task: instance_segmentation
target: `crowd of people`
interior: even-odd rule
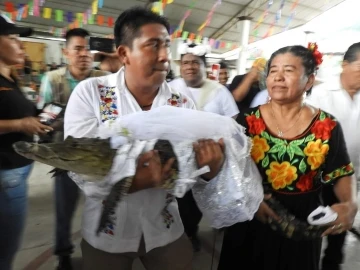
[[[346,232],[352,228],[357,211],[356,194],[356,182],[359,178],[360,155],[359,132],[353,128],[360,124],[360,43],[353,44],[345,54],[342,73],[331,81],[314,86],[316,72],[320,64],[317,47],[291,46],[281,48],[272,54],[269,60],[257,59],[248,74],[236,76],[228,85],[229,71],[225,62],[220,63],[219,82],[206,78],[206,52],[199,43],[186,45],[179,62],[181,78],[174,78],[170,66],[170,28],[167,19],[144,8],[135,7],[124,11],[117,19],[114,29],[115,49],[113,53],[100,53],[96,56],[101,64],[92,69],[94,58],[88,47],[89,32],[80,28],[69,30],[65,35],[66,42],[63,53],[68,65],[44,73],[36,106],[25,98],[20,89],[20,83],[12,66],[25,64],[26,58],[18,36],[30,36],[32,29],[19,27],[6,17],[0,14],[0,251],[0,270],[10,270],[21,241],[27,213],[27,180],[33,167],[33,162],[17,154],[11,144],[20,141],[32,142],[34,134],[40,136],[51,132],[51,141],[60,142],[69,135],[78,138],[96,136],[104,123],[124,115],[150,110],[176,102],[177,106],[191,110],[199,110],[235,119],[238,124],[246,128],[246,134],[252,141],[251,157],[261,176],[265,197],[253,219],[224,228],[224,236],[218,270],[248,268],[278,270],[320,270],[322,237],[309,240],[294,240],[280,234],[269,225],[270,221],[280,222],[280,216],[267,205],[270,198],[276,199],[297,218],[303,221],[320,205],[329,205],[338,217],[328,225],[322,236],[329,238],[322,264],[322,270],[340,269],[344,258],[343,249]],[[198,226],[203,214],[196,204],[191,188],[183,197],[171,201],[167,208],[175,222],[168,227],[155,218],[165,206],[165,191],[156,188],[166,179],[168,167],[159,165],[157,151],[145,152],[139,160],[127,200],[119,204],[114,211],[115,223],[110,232],[95,233],[99,216],[102,210],[102,202],[90,197],[86,199],[83,213],[81,250],[84,270],[113,269],[132,269],[133,260],[139,257],[146,269],[166,270],[192,269],[193,253],[202,249],[198,234]],[[71,239],[71,222],[81,190],[66,172],[55,176],[55,212],[56,220],[54,254],[58,257],[57,270],[72,270],[71,255],[75,249]],[[209,171],[200,176],[201,181],[211,182],[218,177],[226,158],[223,141],[201,140],[194,147],[198,167],[209,166]],[[45,125],[37,117],[45,105],[51,102],[66,107],[64,117],[58,118],[51,126]],[[266,90],[260,83],[262,77],[266,80]]]

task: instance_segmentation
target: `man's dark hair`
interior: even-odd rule
[[[306,76],[310,76],[310,75],[315,73],[317,69],[316,61],[311,51],[305,47],[300,45],[296,45],[292,46],[289,46],[281,48],[273,53],[270,58],[267,64],[267,75],[269,75],[270,68],[273,60],[276,56],[281,54],[290,53],[293,55],[302,59],[302,63],[304,67]]]
[[[205,55],[201,56],[198,56],[203,62],[206,68],[206,59]],[[189,48],[193,48],[199,45],[196,44],[194,43],[188,45]],[[183,60],[182,59],[184,55],[183,53],[180,57],[181,59],[179,60]]]
[[[228,66],[226,62],[224,61],[222,61],[218,64],[220,65],[220,69],[228,69]]]
[[[343,60],[348,62],[351,63],[357,60],[358,60],[358,55],[360,52],[360,41],[359,43],[355,43],[351,45],[345,53],[344,58]]]
[[[168,20],[164,17],[157,14],[148,9],[141,7],[134,7],[124,11],[117,19],[115,23],[114,31],[114,35],[116,48],[122,45],[132,48],[133,40],[141,35],[140,28],[145,25],[154,23],[163,25],[169,33],[170,27]]]
[[[90,36],[90,33],[86,30],[82,28],[75,28],[66,32],[65,38],[66,40],[66,44],[67,46],[71,38],[76,37],[80,37],[85,38]]]

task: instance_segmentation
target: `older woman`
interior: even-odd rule
[[[270,100],[267,104],[244,111],[238,118],[238,122],[247,128],[247,133],[252,139],[253,143],[252,156],[263,178],[263,183],[266,190],[300,220],[306,221],[308,215],[320,205],[319,194],[323,185],[332,185],[335,193],[340,202],[330,207],[339,215],[324,234],[338,234],[352,227],[357,208],[355,198],[355,183],[352,175],[354,171],[347,152],[341,127],[332,115],[303,103],[303,94],[312,87],[315,79],[315,73],[319,59],[315,58],[316,53],[302,46],[291,46],[279,49],[271,57],[268,63],[267,86],[269,92]],[[279,219],[276,215],[267,205],[265,200],[260,206],[255,219],[251,221],[237,224],[227,229],[225,234],[219,269],[233,269],[234,264],[251,266],[255,269],[280,270],[295,270],[299,269],[318,270],[321,248],[321,238],[314,240],[295,241],[284,237],[271,229],[267,223],[268,219]]]
[[[23,64],[24,60],[24,52],[20,46],[19,35],[26,36],[31,34],[31,29],[16,27],[13,22],[3,15],[0,15],[0,122],[0,269],[5,270],[11,269],[11,265],[15,254],[19,246],[24,225],[27,204],[26,193],[26,181],[32,168],[32,161],[25,158],[15,153],[12,147],[13,143],[19,141],[32,141],[34,134],[42,134],[51,128],[41,124],[38,118],[36,118],[36,108],[30,101],[25,98],[21,91],[18,83],[11,71],[13,65]]]

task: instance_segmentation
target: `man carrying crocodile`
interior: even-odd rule
[[[82,228],[83,239],[81,244],[83,259],[83,269],[89,270],[96,269],[118,269],[132,269],[132,264],[135,258],[140,258],[146,269],[191,269],[192,257],[191,244],[185,236],[175,200],[167,196],[162,189],[155,189],[169,178],[174,159],[169,159],[165,164],[161,164],[158,151],[149,151],[141,155],[129,190],[130,194],[115,207],[112,218],[115,222],[97,234],[98,219],[102,210],[102,201],[87,196],[84,208]],[[76,138],[87,137],[96,137],[102,125],[121,116],[166,105],[171,105],[184,108],[195,109],[194,103],[188,98],[170,89],[165,81],[169,65],[169,51],[170,43],[168,22],[162,17],[142,8],[133,8],[123,12],[116,21],[114,32],[117,54],[125,65],[118,73],[81,82],[74,91],[68,104],[65,117],[65,137],[72,136]],[[222,140],[218,142],[207,140],[199,142],[195,148],[196,160],[199,168],[208,165],[211,171],[201,176],[206,180],[214,178],[220,169],[224,160]],[[159,218],[159,214],[167,203],[169,221]]]

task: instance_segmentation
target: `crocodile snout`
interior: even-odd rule
[[[21,153],[28,153],[33,151],[31,151],[33,144],[31,143],[26,142],[22,141],[18,141],[20,142],[17,142],[13,144],[13,148],[14,148],[16,152]]]

